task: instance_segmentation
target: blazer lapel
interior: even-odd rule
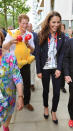
[[[58,52],[61,46],[62,40],[62,38],[60,36],[57,36],[57,50]]]

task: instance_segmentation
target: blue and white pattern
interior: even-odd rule
[[[44,67],[42,68],[45,69],[53,69],[57,68],[57,60],[56,56],[57,52],[55,40],[53,37],[51,37],[50,42],[49,44],[48,42],[48,57]]]

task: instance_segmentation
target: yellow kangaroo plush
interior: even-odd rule
[[[17,45],[16,43],[15,54],[17,60],[18,66],[20,69],[24,66],[24,65],[29,64],[35,59],[35,56],[31,55],[30,52],[31,52],[29,48],[27,48],[26,44],[23,42],[18,41]],[[19,36],[20,35],[20,31],[18,30],[17,29],[15,33],[12,33],[9,29],[8,32],[10,35],[11,36],[16,39],[18,35]]]

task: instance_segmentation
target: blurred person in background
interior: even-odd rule
[[[66,29],[65,24],[61,24],[61,31],[65,34],[66,33]]]
[[[15,28],[13,26],[9,26],[8,29],[9,30],[13,30]]]
[[[69,38],[72,38],[72,30],[70,26],[69,29],[67,31]]]
[[[4,39],[6,37],[7,33],[6,29],[4,27],[2,28],[1,29],[4,35]]]

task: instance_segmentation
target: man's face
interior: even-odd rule
[[[61,25],[61,31],[65,33],[65,30],[63,25]]]
[[[21,32],[25,32],[28,26],[28,19],[22,19],[20,23],[19,21],[19,28]]]
[[[27,30],[30,32],[32,32],[32,25],[33,24],[29,23],[28,24]]]

